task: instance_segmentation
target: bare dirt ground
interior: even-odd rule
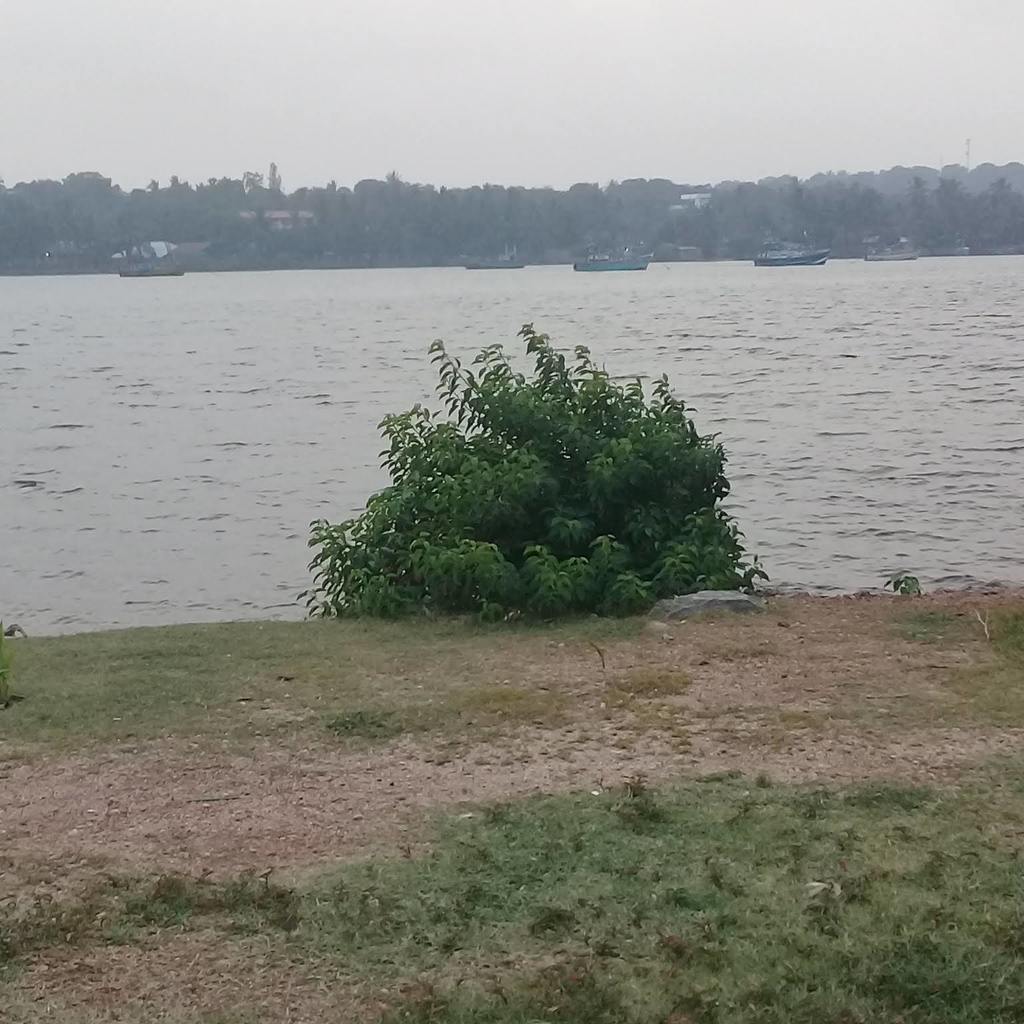
[[[948,685],[949,678],[990,656],[974,610],[1001,602],[949,594],[914,602],[914,615],[948,615],[960,628],[955,641],[921,642],[892,629],[893,615],[910,607],[891,600],[788,599],[761,616],[671,625],[650,624],[639,638],[626,639],[600,652],[544,651],[519,671],[566,695],[574,710],[567,725],[528,724],[459,741],[407,738],[363,749],[340,749],[318,738],[294,748],[260,738],[244,753],[212,743],[164,740],[122,749],[50,756],[0,766],[6,797],[0,828],[0,848],[8,859],[66,870],[68,863],[102,863],[116,869],[205,871],[284,870],[416,844],[431,814],[458,804],[501,801],[543,792],[606,787],[638,773],[657,781],[675,775],[734,771],[788,781],[841,780],[886,776],[921,780],[946,777],[960,765],[1021,748],[1024,730],[977,721]],[[683,679],[663,698],[657,686]]]
[[[650,623],[637,633],[603,646],[538,642],[533,658],[495,668],[503,682],[542,687],[563,699],[563,714],[462,735],[410,734],[381,743],[344,746],[317,732],[298,732],[300,742],[283,745],[272,737],[256,737],[244,749],[206,736],[193,742],[180,737],[67,753],[56,748],[28,759],[0,761],[0,900],[9,906],[66,894],[104,873],[152,876],[164,872],[229,876],[248,870],[292,881],[347,857],[413,855],[428,840],[430,820],[440,812],[547,792],[602,789],[639,774],[653,780],[730,771],[794,782],[883,778],[951,782],[962,768],[1024,749],[1024,719],[990,716],[969,683],[994,657],[982,620],[1021,596],[950,594],[918,599],[778,598],[764,615],[665,625]],[[345,1011],[339,1019],[377,1019],[378,999],[307,968],[284,964],[274,950],[253,940],[220,950],[213,937],[195,931],[140,946],[56,952],[40,956],[8,986],[7,1004],[13,1020],[185,1020],[247,1004],[254,1019],[303,1021]]]

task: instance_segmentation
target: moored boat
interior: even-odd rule
[[[169,277],[179,277],[184,276],[185,272],[183,268],[172,265],[137,265],[119,269],[119,276],[123,278],[146,278]]]
[[[830,255],[830,248],[812,248],[805,246],[786,243],[767,244],[754,259],[754,265],[760,267],[820,266],[825,264]]]
[[[592,253],[585,260],[573,262],[573,271],[584,272],[623,271],[646,271],[652,257],[648,254],[639,256],[632,255],[629,249],[625,249],[621,257],[613,257],[607,253]]]
[[[919,251],[911,245],[907,238],[901,238],[897,244],[880,248],[869,248],[865,254],[865,260],[869,262],[896,262],[917,260],[920,255]]]
[[[916,251],[910,252],[880,252],[867,253],[864,258],[868,262],[891,262],[910,261],[917,260],[920,254]]]

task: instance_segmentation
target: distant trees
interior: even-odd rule
[[[145,240],[206,243],[204,258],[213,267],[352,266],[450,264],[516,247],[523,259],[538,262],[566,261],[591,249],[613,250],[629,245],[669,253],[677,246],[696,246],[709,258],[747,259],[769,238],[806,239],[831,246],[836,256],[863,254],[866,238],[887,242],[906,236],[919,246],[937,249],[966,245],[979,252],[1024,252],[1024,164],[982,165],[968,174],[963,168],[897,168],[875,175],[827,174],[803,180],[787,177],[706,186],[681,184],[664,179],[635,179],[607,184],[579,183],[565,190],[484,185],[455,189],[407,182],[394,170],[383,180],[366,179],[349,188],[332,183],[285,193],[276,163],[268,172],[246,171],[238,178],[212,178],[194,185],[174,175],[164,187],[154,179],[146,188],[125,191],[97,172],[77,172],[60,181],[33,181],[0,188],[0,270],[19,272],[110,268],[112,254]],[[679,201],[683,193],[708,193],[699,204]]]

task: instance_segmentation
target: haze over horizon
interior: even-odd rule
[[[964,139],[973,139],[972,163],[1006,163],[1024,156],[1016,129],[1024,72],[1015,50],[1024,33],[1024,7],[1000,0],[904,0],[897,6],[877,0],[848,4],[789,0],[784,6],[734,0],[727,12],[710,0],[636,0],[628,6],[603,0],[521,0],[513,10],[499,0],[349,0],[299,0],[267,10],[232,0],[214,6],[194,0],[129,9],[117,0],[95,0],[54,15],[24,4],[7,9],[0,47],[0,89],[6,100],[0,120],[0,175],[8,183],[96,169],[129,189],[173,174],[194,181],[280,165],[286,190],[334,179],[345,185],[395,169],[407,180],[461,186],[486,182],[534,186],[641,177],[696,182],[964,162]]]

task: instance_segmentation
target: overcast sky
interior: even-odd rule
[[[973,137],[973,162],[1024,159],[1024,2],[1020,0],[373,0],[166,0],[0,0],[0,175],[8,182],[96,169],[131,187],[175,174],[194,181],[279,164],[288,190],[333,179],[344,185],[396,169],[407,180],[462,185],[483,182],[537,185],[658,176],[693,182],[780,174],[962,161],[965,137]]]

